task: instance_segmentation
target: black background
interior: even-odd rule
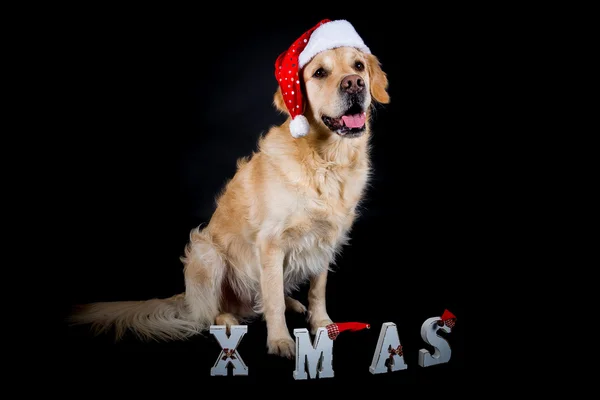
[[[76,304],[97,301],[138,300],[170,296],[184,291],[181,257],[190,229],[208,221],[214,209],[214,199],[226,180],[234,175],[236,159],[252,152],[260,135],[285,119],[271,106],[276,83],[273,73],[275,58],[302,33],[322,19],[348,19],[381,62],[390,81],[391,104],[377,107],[372,129],[374,175],[359,218],[327,286],[328,311],[333,320],[370,322],[372,330],[341,334],[334,346],[334,378],[317,382],[293,381],[294,362],[266,354],[266,326],[260,319],[252,324],[238,349],[250,371],[249,377],[210,377],[210,370],[220,350],[213,337],[196,337],[186,342],[142,344],[130,339],[115,345],[109,337],[92,338],[85,330],[59,324],[60,339],[52,346],[59,354],[69,381],[91,382],[102,377],[108,382],[162,379],[168,383],[190,376],[199,390],[233,384],[279,382],[300,385],[377,385],[387,383],[428,383],[435,387],[462,380],[464,372],[465,279],[475,280],[476,252],[480,234],[477,229],[480,178],[471,161],[478,142],[473,138],[474,110],[479,106],[481,41],[453,13],[410,12],[393,15],[350,7],[327,11],[316,5],[311,11],[289,11],[277,17],[204,13],[196,18],[184,12],[164,15],[158,9],[148,13],[88,12],[55,27],[56,34],[50,42],[55,71],[56,105],[63,132],[56,139],[63,151],[52,161],[58,167],[50,197],[60,198],[53,215],[57,228],[51,233],[60,255],[56,287],[60,319]],[[422,369],[417,365],[418,349],[429,347],[420,339],[420,326],[427,318],[441,315],[445,308],[457,315],[457,325],[448,339],[453,351],[450,363]],[[368,370],[383,322],[396,322],[409,369],[388,374],[372,376]],[[301,316],[288,314],[289,330],[308,326]],[[296,297],[306,304],[306,286]]]

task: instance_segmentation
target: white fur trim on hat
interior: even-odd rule
[[[307,119],[302,115],[297,115],[290,123],[290,132],[294,138],[298,138],[306,135],[309,131],[310,127]]]
[[[306,46],[299,56],[298,60],[299,68],[303,68],[312,58],[321,52],[327,50],[345,46],[357,48],[365,53],[370,54],[370,50],[365,44],[352,25],[347,20],[336,20],[324,24],[315,29],[311,35]]]

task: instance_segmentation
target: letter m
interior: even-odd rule
[[[293,374],[294,379],[299,380],[303,379],[326,378],[330,378],[334,376],[334,372],[332,368],[332,357],[333,342],[328,336],[326,328],[319,328],[316,334],[314,345],[311,343],[309,333],[307,329],[304,328],[300,329],[294,329],[294,335],[296,338],[296,368]]]

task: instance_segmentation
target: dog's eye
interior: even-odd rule
[[[359,72],[360,71],[364,70],[364,64],[362,62],[358,61],[356,61],[355,66],[355,70],[356,68]]]
[[[317,78],[321,78],[325,76],[326,76],[326,71],[322,68],[318,68],[320,69],[317,69],[313,75],[313,76]]]

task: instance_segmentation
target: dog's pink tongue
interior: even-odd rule
[[[342,116],[342,119],[345,125],[350,128],[359,128],[365,125],[366,114],[364,113],[360,113],[362,114],[349,115],[351,116],[346,115]]]

